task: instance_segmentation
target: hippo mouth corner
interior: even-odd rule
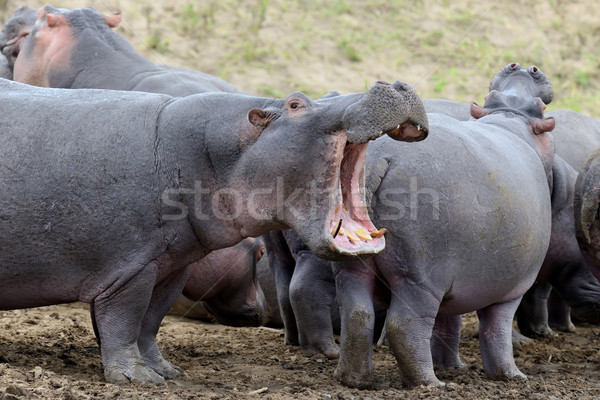
[[[352,256],[361,255],[372,255],[381,252],[385,247],[384,229],[377,229],[370,219],[364,199],[364,185],[365,163],[367,144],[355,144],[348,142],[345,147],[340,169],[341,203],[337,204],[329,224],[329,233],[332,239],[335,251],[340,254]]]

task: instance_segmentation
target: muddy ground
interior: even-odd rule
[[[332,377],[337,362],[318,356],[306,358],[300,349],[283,345],[283,331],[269,328],[233,328],[170,316],[166,317],[159,334],[159,344],[167,359],[185,369],[185,376],[158,387],[142,384],[116,385],[106,383],[103,379],[100,355],[92,331],[86,306],[81,304],[0,312],[0,399],[217,399],[371,399],[390,398],[423,399],[595,399],[600,398],[600,326],[578,326],[577,332],[539,340],[515,352],[517,366],[529,377],[528,381],[503,382],[486,380],[482,367],[476,337],[476,318],[471,314],[464,320],[461,355],[468,368],[460,371],[439,372],[438,377],[448,384],[443,388],[429,388],[403,389],[394,359],[388,347],[376,348],[373,361],[376,384],[375,390],[357,390],[344,387]]]

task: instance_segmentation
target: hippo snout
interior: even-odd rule
[[[370,89],[358,102],[348,107],[344,115],[343,119],[348,138],[351,143],[365,143],[378,137],[385,133],[396,140],[409,141],[417,141],[422,140],[428,135],[428,125],[427,116],[423,103],[412,87],[405,83],[396,81],[393,85],[383,81],[378,81]]]

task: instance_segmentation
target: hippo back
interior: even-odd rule
[[[555,151],[578,172],[583,168],[587,159],[595,150],[600,148],[600,121],[577,112],[570,110],[555,110],[547,113],[547,116],[556,118],[556,126],[553,133],[555,140]]]
[[[470,107],[468,103],[459,102],[451,100],[441,99],[424,99],[423,102],[427,113],[437,113],[446,115],[461,121],[468,121],[471,117],[470,111]]]
[[[536,152],[511,133],[482,122],[462,122],[440,114],[429,114],[430,135],[426,141],[408,146],[385,139],[370,145],[367,157],[367,189],[376,191],[372,203],[374,222],[388,230],[386,251],[374,257],[380,269],[404,265],[411,270],[406,273],[416,282],[430,281],[437,286],[446,287],[452,286],[452,292],[456,294],[453,312],[461,313],[486,306],[486,301],[519,297],[533,282],[546,252],[550,234],[550,198],[546,175]],[[480,290],[481,282],[498,281]],[[455,274],[460,274],[460,278],[453,282]],[[525,264],[528,268],[514,269]],[[528,171],[517,175],[515,171]],[[479,304],[472,304],[475,297]]]

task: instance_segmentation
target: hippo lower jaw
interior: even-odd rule
[[[328,230],[326,234],[331,244],[332,250],[342,256],[373,255],[382,251],[385,247],[384,229],[378,230],[370,220],[364,200],[364,185],[365,163],[367,144],[357,144],[347,143],[344,152],[340,167],[340,174],[339,178],[341,197],[341,203],[335,206],[334,211],[329,220]]]

